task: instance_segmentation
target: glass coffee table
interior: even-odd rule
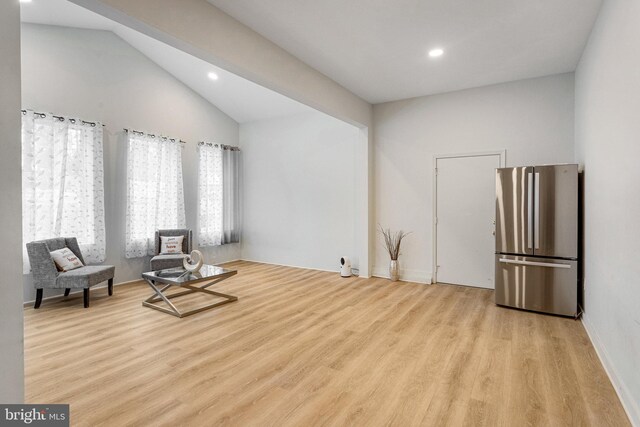
[[[142,273],[142,277],[156,293],[141,303],[144,306],[155,309],[181,318],[238,300],[237,297],[213,291],[209,287],[237,274],[237,271],[211,265],[205,265],[196,273],[188,272],[183,268],[175,268]],[[181,311],[169,300],[194,293],[202,293],[223,298],[225,300],[186,311]],[[185,291],[169,294],[165,293],[175,286],[187,289]],[[169,308],[154,304],[163,300]]]

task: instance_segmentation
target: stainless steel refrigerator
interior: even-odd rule
[[[496,210],[495,301],[500,305],[535,311],[575,317],[578,315],[579,241],[579,185],[578,164],[503,168],[496,169]]]

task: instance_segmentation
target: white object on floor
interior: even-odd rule
[[[350,277],[352,276],[351,267],[351,261],[346,257],[342,257],[340,261],[341,263],[341,276],[344,277]]]

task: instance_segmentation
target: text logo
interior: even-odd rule
[[[69,409],[69,405],[63,404],[41,405],[34,405],[4,404],[0,404],[0,426],[31,426],[54,427],[70,426]]]

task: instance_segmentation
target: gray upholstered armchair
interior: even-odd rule
[[[115,267],[106,265],[85,266],[65,272],[58,271],[50,252],[68,247],[85,265],[85,263],[76,238],[56,238],[32,242],[26,244],[34,283],[37,293],[34,308],[40,308],[44,288],[53,289],[65,289],[64,295],[68,296],[71,289],[84,289],[84,308],[89,307],[89,288],[104,281],[108,281],[108,294],[113,295],[113,282]]]
[[[165,230],[157,230],[155,233],[155,255],[150,262],[151,270],[154,271],[179,267],[183,266],[183,260],[192,250],[192,231],[189,229],[167,229]],[[182,243],[182,254],[161,254],[161,236],[184,236]]]

